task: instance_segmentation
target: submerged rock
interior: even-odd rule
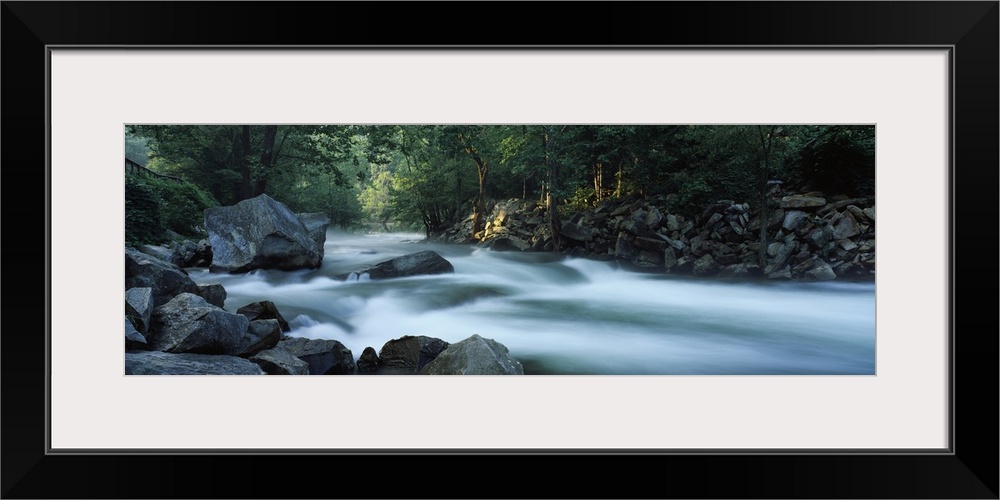
[[[360,276],[366,275],[371,279],[384,279],[423,275],[430,275],[450,273],[455,272],[452,264],[435,252],[430,250],[425,250],[381,262],[370,268],[349,274]],[[345,280],[350,275],[345,275],[340,277]]]

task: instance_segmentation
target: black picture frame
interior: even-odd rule
[[[136,498],[489,497],[670,498],[998,498],[997,390],[998,348],[996,238],[993,225],[998,214],[998,50],[999,2],[593,2],[553,3],[550,8],[567,15],[554,18],[536,3],[482,3],[475,10],[462,3],[186,2],[4,2],[2,7],[3,133],[2,163],[7,183],[5,262],[37,274],[33,281],[41,290],[24,293],[23,284],[7,282],[17,293],[4,293],[6,334],[2,336],[2,497],[7,498]],[[953,95],[952,224],[952,451],[944,454],[783,454],[495,453],[371,453],[348,456],[280,454],[47,454],[47,326],[49,272],[47,125],[47,46],[117,46],[457,46],[724,46],[951,47]],[[463,476],[483,485],[481,490],[462,489],[454,478]],[[304,480],[295,470],[315,470],[317,466],[330,474]]]

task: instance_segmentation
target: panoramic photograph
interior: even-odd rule
[[[130,125],[124,127],[125,375],[875,375],[876,359],[875,125],[453,125]]]

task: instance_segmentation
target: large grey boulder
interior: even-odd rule
[[[210,304],[201,296],[190,293],[182,293],[163,305],[154,310],[150,332],[147,338],[151,349],[173,353],[228,354],[236,354],[241,346],[242,337],[247,334],[249,321],[245,316],[228,312]]]
[[[419,252],[410,254],[379,263],[372,267],[357,273],[362,274],[367,273],[370,279],[384,279],[423,275],[430,275],[450,273],[455,272],[452,264],[431,249]]]
[[[198,293],[198,287],[183,269],[175,265],[126,247],[125,252],[125,289],[146,287],[151,288],[154,307],[164,304],[180,293]]]
[[[391,340],[384,344],[378,355],[378,361],[380,372],[386,373],[409,374],[415,374],[432,361],[449,346],[448,342],[440,339],[426,336],[405,336],[400,338]]]
[[[205,223],[213,253],[210,271],[239,273],[261,268],[271,268],[285,270],[320,267],[323,256],[322,245],[313,239],[308,228],[288,207],[264,194],[242,201],[232,206],[205,209]]]
[[[519,361],[510,357],[508,349],[502,344],[492,339],[487,339],[475,334],[462,341],[450,345],[418,373],[430,375],[524,375],[523,367]]]
[[[289,337],[280,341],[275,348],[285,350],[309,365],[309,373],[313,375],[331,375],[352,374],[356,369],[352,352],[339,341],[333,340],[308,339],[299,337]]]
[[[258,365],[240,357],[221,355],[195,354],[175,354],[153,351],[125,352],[125,374],[130,375],[266,375]]]

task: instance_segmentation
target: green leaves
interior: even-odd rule
[[[125,241],[127,246],[136,246],[151,243],[158,243],[165,231],[161,221],[160,207],[161,201],[148,184],[137,177],[126,176],[125,181]]]
[[[470,213],[482,182],[482,196],[491,199],[522,198],[537,199],[550,187],[561,204],[570,199],[581,208],[609,198],[675,194],[672,208],[686,214],[700,211],[700,204],[717,199],[757,201],[762,178],[781,178],[787,187],[809,186],[819,190],[860,196],[874,191],[874,126],[734,125],[492,125],[456,124],[448,125],[202,125],[190,126],[128,125],[126,143],[130,155],[147,155],[152,170],[180,176],[200,187],[210,200],[229,205],[246,196],[248,188],[261,189],[299,211],[322,211],[342,215],[340,223],[397,221],[430,226],[450,225]],[[149,222],[159,216],[162,224],[176,228],[188,223],[180,213],[207,202],[195,194],[173,193],[183,201],[155,216],[150,206],[134,211],[146,196],[133,184],[130,217]]]
[[[203,213],[205,209],[217,205],[216,201],[202,189],[191,183],[170,179],[150,177],[146,178],[130,175],[125,178],[125,222],[126,244],[133,245],[163,243],[168,229],[184,236],[197,237],[204,222]]]

